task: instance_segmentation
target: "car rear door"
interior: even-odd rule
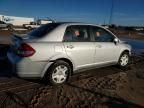
[[[114,40],[116,37],[108,31],[103,28],[95,26],[92,26],[91,29],[92,34],[94,38],[95,48],[95,63],[98,64],[103,64],[112,63],[116,62],[118,57],[120,48],[119,45],[114,43]]]
[[[88,67],[92,65],[94,62],[95,46],[93,42],[90,40],[92,40],[89,33],[89,29],[88,26],[82,25],[73,25],[68,27],[67,27],[64,38],[64,44],[67,55],[71,58],[74,64],[76,69],[80,69],[84,67]]]

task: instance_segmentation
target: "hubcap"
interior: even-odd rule
[[[128,55],[125,54],[121,57],[120,62],[121,66],[126,66],[128,63],[129,59]]]
[[[64,65],[61,65],[57,66],[54,70],[52,74],[52,80],[56,83],[61,83],[65,82],[66,79],[68,75],[68,68]]]

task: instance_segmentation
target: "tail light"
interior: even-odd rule
[[[34,55],[34,54],[36,51],[29,45],[25,43],[20,44],[22,45],[17,49],[17,55],[21,56],[22,57],[28,57]]]

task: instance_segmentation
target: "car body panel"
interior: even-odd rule
[[[100,26],[92,24],[74,23],[64,23],[59,26],[51,32],[43,37],[38,39],[33,39],[24,37],[18,38],[20,39],[15,38],[14,43],[14,45],[11,45],[11,47],[7,54],[9,59],[12,63],[17,65],[16,68],[17,68],[15,73],[19,75],[17,76],[24,77],[43,77],[49,68],[56,60],[61,59],[66,59],[70,61],[72,63],[74,72],[81,70],[85,68],[94,67],[96,68],[110,65],[115,64],[117,63],[120,56],[123,51],[127,50],[131,53],[131,47],[128,45],[123,43],[119,40],[118,44],[113,42],[109,43],[101,42],[102,43],[96,42],[63,42],[63,38],[67,27],[73,25],[86,25],[100,27],[106,30],[112,34],[110,31]],[[26,43],[32,47],[36,52],[33,56],[27,57],[21,57],[16,54],[15,51],[20,45],[22,42]],[[113,34],[116,39],[117,37]],[[68,47],[71,46],[72,44],[72,47]]]
[[[115,45],[114,43],[110,42],[95,42],[95,45],[96,49],[95,47],[96,52],[95,57],[95,63],[100,63],[100,64],[104,62],[116,62],[117,60],[118,55],[117,57],[118,53],[119,55],[119,51],[120,49],[119,44]]]
[[[7,26],[7,24],[0,24],[0,28],[6,28]]]
[[[94,58],[93,60],[95,52],[95,48],[94,43],[90,42],[64,42],[65,49],[68,56],[73,60],[76,67],[74,68],[75,70],[80,69],[86,66],[91,65],[94,63]],[[72,46],[74,48],[69,48]]]

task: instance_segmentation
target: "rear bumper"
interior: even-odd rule
[[[8,55],[8,59],[9,59],[13,66],[13,71],[12,71],[14,75],[19,76],[17,77],[28,78],[36,78],[34,77],[38,78],[36,77],[40,78],[43,77],[44,74],[48,65],[48,64],[52,64],[50,62],[40,61],[33,61],[29,58],[22,58],[14,54],[10,53],[6,54]]]
[[[47,63],[46,62],[32,61],[28,58],[24,58],[26,59],[22,59],[19,63],[16,64],[15,69],[16,69],[15,72],[19,77],[42,77],[42,73]]]

